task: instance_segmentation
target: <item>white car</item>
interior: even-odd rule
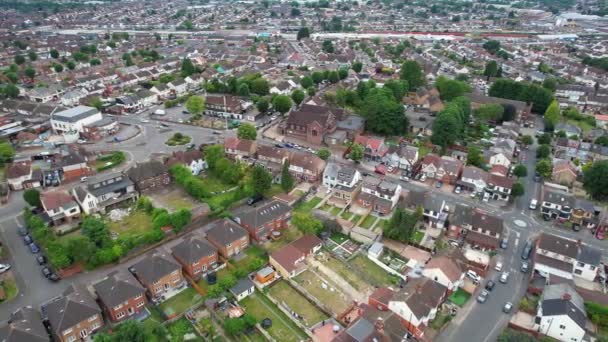
[[[500,261],[498,261],[495,266],[494,268],[495,270],[500,272],[501,271],[503,267],[503,263]]]
[[[425,182],[427,178],[425,174],[423,174],[420,179],[421,182]]]
[[[508,281],[509,273],[507,272],[503,272],[500,277],[499,280],[501,283],[506,284]]]
[[[387,169],[388,172],[391,173],[394,171],[394,167],[393,166],[389,166]]]
[[[465,274],[475,283],[479,283],[481,279],[481,277],[474,271],[470,270]]]
[[[529,208],[531,210],[535,210],[537,207],[538,202],[537,199],[532,199],[530,203]]]
[[[0,274],[1,274],[7,271],[11,268],[11,265],[7,264],[0,264]]]
[[[461,192],[461,188],[460,186],[456,186],[455,191],[454,189],[455,194],[460,194]]]
[[[143,123],[148,123],[151,121],[147,119],[141,119],[140,121]]]

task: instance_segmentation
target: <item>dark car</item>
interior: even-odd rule
[[[36,255],[36,260],[39,265],[43,265],[46,264],[47,261],[45,256],[43,255],[38,255],[37,257]]]
[[[485,288],[486,290],[491,291],[492,291],[492,290],[495,286],[495,282],[492,280],[490,280],[486,283]]]
[[[51,273],[52,275],[52,272],[49,267],[43,267],[41,270],[42,273],[45,278],[48,278]]]
[[[275,144],[275,147],[279,148],[283,148],[284,146],[281,144]]]
[[[251,206],[263,200],[263,196],[259,195],[258,195],[251,197],[247,202],[247,204]]]
[[[46,278],[49,280],[55,282],[60,280],[60,278],[56,273],[52,273]]]
[[[580,231],[581,227],[579,224],[575,223],[572,224],[572,229],[577,232]]]
[[[503,249],[506,249],[508,246],[508,237],[507,239],[506,237],[502,239],[500,243],[500,247]]]
[[[28,246],[31,252],[31,253],[36,254],[40,252],[40,248],[34,243],[33,242]]]
[[[23,240],[26,245],[32,244],[33,240],[29,235],[25,235],[24,237],[23,235]]]
[[[436,188],[441,188],[443,185],[444,184],[440,181],[437,181],[435,185]]]
[[[21,225],[18,225],[17,231],[19,235],[24,236],[28,234],[27,228]]]
[[[551,216],[547,214],[543,214],[542,216],[544,221],[549,221],[551,220]]]
[[[542,180],[542,178],[540,174],[538,173],[536,173],[534,177],[534,181],[537,182],[541,182]]]
[[[528,241],[524,247],[522,252],[521,257],[523,260],[527,260],[529,258],[532,251],[532,242]]]
[[[191,113],[185,110],[183,110],[182,113],[185,114],[189,114]]]

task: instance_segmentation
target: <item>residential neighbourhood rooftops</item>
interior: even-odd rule
[[[168,275],[175,271],[180,270],[181,266],[171,257],[167,255],[159,253],[154,253],[148,257],[141,260],[130,267],[129,269],[138,279],[147,284],[152,284],[163,277]]]
[[[210,227],[206,232],[208,237],[219,243],[223,245],[233,242],[247,236],[248,235],[247,231],[242,228],[237,224],[233,221],[228,219],[224,219],[213,223],[208,226]]]
[[[7,342],[41,342],[50,341],[48,334],[44,326],[39,312],[31,307],[23,307],[12,313],[8,322],[0,326],[0,340]]]
[[[92,285],[100,300],[108,307],[114,307],[130,299],[140,295],[144,295],[145,290],[133,276],[125,271],[113,271],[107,275],[107,277]]]
[[[82,119],[98,113],[100,112],[96,108],[84,106],[78,106],[76,107],[53,113],[51,118],[63,120],[69,122],[76,122]]]
[[[217,249],[213,246],[204,240],[194,237],[190,238],[186,239],[172,248],[172,253],[177,257],[185,262],[189,262],[190,263],[199,261],[202,258],[210,256],[216,253]]]
[[[85,288],[79,284],[71,284],[63,293],[62,295],[50,301],[45,307],[46,316],[57,335],[61,335],[64,331],[73,327],[96,314],[101,314],[101,310],[93,298]]]

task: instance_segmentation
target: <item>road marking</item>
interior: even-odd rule
[[[516,232],[516,237],[519,238],[520,236],[520,232]]]
[[[517,247],[519,242],[519,238],[516,238],[515,243],[515,247]]]

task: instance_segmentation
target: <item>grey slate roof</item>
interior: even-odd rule
[[[86,289],[80,285],[73,284],[63,292],[63,295],[56,298],[46,305],[46,313],[53,330],[58,336],[64,331],[97,314],[101,314],[101,310],[95,301]]]
[[[366,319],[358,319],[354,324],[347,328],[346,333],[356,341],[360,341],[362,342],[368,340],[370,336],[374,335],[376,331],[374,326],[371,322]]]
[[[250,207],[235,216],[239,218],[242,224],[247,224],[254,228],[260,227],[291,211],[291,207],[280,201],[273,200],[257,207]]]
[[[194,237],[192,238],[186,239],[177,245],[172,248],[172,253],[177,257],[187,263],[192,263],[198,261],[202,258],[210,256],[217,253],[217,249],[213,246],[207,242],[198,238]]]
[[[67,122],[76,122],[87,117],[94,115],[98,113],[97,109],[93,107],[83,106],[79,106],[72,108],[58,112],[52,114],[52,119],[60,120]]]
[[[539,248],[572,258],[573,259],[577,257],[578,251],[578,245],[576,241],[571,240],[560,237],[555,235],[542,233],[539,239],[538,246]]]
[[[578,326],[584,329],[586,322],[586,316],[584,312],[580,310],[568,300],[562,299],[552,299],[550,300],[543,300],[541,305],[543,316],[557,316],[566,315],[570,317]]]
[[[139,295],[145,295],[145,290],[132,275],[125,271],[115,271],[107,275],[107,277],[95,284],[93,286],[99,298],[107,307],[112,308],[122,303]]]
[[[601,259],[602,255],[602,250],[594,248],[584,244],[582,244],[579,249],[579,254],[578,252],[577,260],[586,264],[597,266],[600,264]]]
[[[231,289],[230,287],[230,292],[234,294],[236,296],[247,291],[253,287],[254,287],[254,284],[249,278],[245,277],[246,278],[241,278]]]
[[[222,219],[224,220],[213,222],[215,223],[210,224],[210,228],[207,232],[208,238],[212,239],[218,243],[222,245],[226,245],[242,238],[248,235],[247,231],[234,222],[227,219]]]
[[[181,269],[181,265],[172,258],[162,254],[154,254],[149,257],[144,258],[140,261],[129,268],[129,270],[135,274],[143,283],[150,284],[175,271]]]
[[[10,317],[8,322],[0,327],[0,341],[7,342],[43,342],[50,341],[49,336],[43,324],[39,312],[31,307],[23,307],[14,312]]]
[[[99,181],[90,183],[87,186],[88,191],[96,197],[101,195],[119,190],[133,185],[133,182],[129,178],[124,175],[120,174],[113,174]]]
[[[138,163],[134,166],[129,169],[126,173],[129,178],[136,182],[146,179],[158,176],[169,171],[164,164],[159,161],[155,160],[151,160],[143,163]]]

